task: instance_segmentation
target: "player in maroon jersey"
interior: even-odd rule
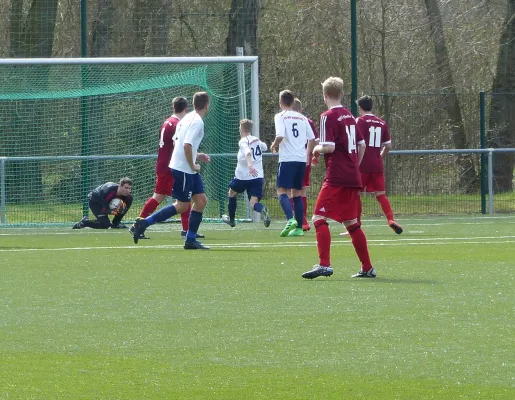
[[[140,214],[139,218],[145,218],[152,214],[157,208],[172,192],[173,181],[173,176],[169,165],[174,147],[173,137],[178,123],[188,111],[188,103],[186,98],[182,97],[175,97],[172,101],[174,114],[166,120],[164,122],[161,127],[159,137],[159,145],[156,164],[156,182],[154,192],[151,198],[147,200]],[[181,237],[185,237],[188,229],[189,218],[191,209],[181,214],[181,220],[182,226]],[[203,238],[205,236],[197,233],[197,237]],[[146,239],[143,233],[139,239]],[[130,230],[133,234],[134,226]]]
[[[311,228],[307,219],[307,208],[308,210],[307,193],[309,186],[310,188],[310,183],[311,161],[306,167],[301,193],[301,198],[303,203],[304,209],[304,213],[302,227],[303,231],[309,231]],[[296,97],[293,104],[293,110],[302,113],[302,102]],[[315,127],[314,121],[308,118],[309,125],[310,125],[315,137],[315,141],[319,140],[318,139],[318,134]],[[290,200],[293,208],[293,194],[290,198]]]
[[[359,195],[362,185],[359,165],[363,157],[366,146],[363,138],[356,128],[356,121],[351,112],[341,105],[341,99],[343,95],[343,82],[341,78],[330,77],[322,84],[324,100],[329,110],[321,114],[319,143],[313,150],[314,164],[320,154],[324,154],[326,170],[322,186],[315,205],[313,220],[316,231],[316,237],[319,256],[319,263],[311,270],[302,274],[303,278],[312,279],[321,276],[331,276],[333,272],[330,261],[331,234],[327,220],[330,219],[344,224],[350,235],[355,251],[361,263],[361,270],[351,277],[376,277],[376,272],[371,264],[366,237],[358,222],[358,211]]]
[[[387,123],[372,113],[373,102],[370,96],[362,96],[357,101],[360,115],[357,120],[357,128],[364,138],[366,145],[366,150],[360,167],[363,189],[363,193],[369,193],[374,194],[381,207],[389,225],[395,233],[400,234],[403,232],[402,226],[395,221],[393,212],[389,201],[385,193],[385,182],[383,160],[388,153],[391,147],[391,139]],[[362,211],[362,205],[360,200],[358,221],[359,223]],[[346,231],[340,235],[348,234]]]

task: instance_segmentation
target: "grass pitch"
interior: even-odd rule
[[[0,399],[403,399],[515,399],[515,220],[514,216],[399,219],[406,231],[398,237],[380,219],[364,220],[371,256],[379,277],[375,279],[350,279],[360,267],[348,238],[337,236],[341,226],[332,225],[333,239],[332,263],[335,271],[333,277],[304,280],[299,276],[318,261],[314,231],[301,238],[278,238],[282,224],[276,223],[266,230],[262,225],[242,224],[233,229],[221,224],[202,225],[210,251],[183,251],[177,224],[156,225],[148,230],[149,239],[134,245],[128,232],[25,228],[0,229]]]

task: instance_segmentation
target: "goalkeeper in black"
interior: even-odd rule
[[[132,188],[132,180],[126,177],[121,179],[119,183],[108,182],[99,186],[90,192],[88,196],[89,207],[96,218],[95,220],[89,220],[87,216],[73,226],[73,229],[81,229],[87,227],[95,229],[106,229],[110,228],[117,229],[123,229],[128,227],[120,222],[131,206],[133,199],[131,194]],[[119,199],[121,200],[117,206],[113,208],[110,205],[113,199]],[[115,215],[111,223],[108,215]]]

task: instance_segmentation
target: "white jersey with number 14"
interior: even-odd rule
[[[235,177],[240,180],[249,180],[259,178],[264,178],[264,174],[262,160],[262,152],[267,151],[267,145],[258,138],[250,135],[239,140],[239,149],[237,157],[238,161],[235,173]],[[250,154],[252,158],[253,166],[258,172],[258,176],[253,176],[249,174],[248,162],[246,157]]]

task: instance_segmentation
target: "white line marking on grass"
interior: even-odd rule
[[[486,244],[515,243],[515,236],[503,236],[491,237],[431,238],[382,239],[374,239],[367,241],[375,246],[431,245],[436,246],[442,245],[469,244]],[[76,251],[99,250],[126,249],[184,249],[182,244],[174,245],[139,245],[119,246],[77,247],[55,248],[32,248],[4,249],[0,248],[0,252],[28,252],[51,251]],[[316,246],[316,242],[294,242],[287,241],[280,243],[243,243],[221,244],[207,244],[213,249],[252,248],[278,248],[301,247],[312,247]],[[331,243],[338,244],[352,245],[350,240],[335,240]],[[500,239],[513,239],[511,240],[498,240]]]

